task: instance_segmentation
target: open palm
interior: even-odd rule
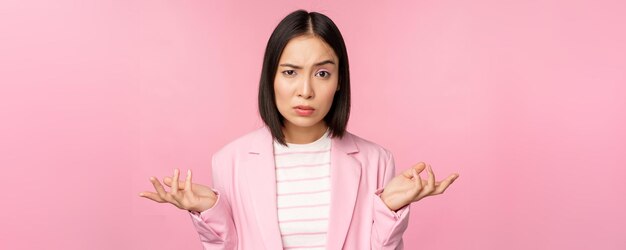
[[[192,183],[191,175],[191,171],[189,170],[185,181],[179,181],[179,170],[175,168],[173,177],[165,177],[163,181],[166,186],[170,187],[170,191],[167,192],[156,177],[151,177],[150,180],[157,192],[143,192],[138,195],[160,203],[170,203],[181,209],[192,211],[201,212],[213,207],[217,199],[217,195],[210,187],[198,184]]]
[[[420,162],[392,179],[385,187],[381,197],[383,201],[391,210],[395,211],[411,203],[422,199],[428,196],[437,195],[443,193],[454,180],[460,175],[456,173],[452,174],[442,181],[436,181],[435,176],[430,166],[422,162]],[[427,169],[428,175],[428,179],[423,179],[418,175],[425,169]]]

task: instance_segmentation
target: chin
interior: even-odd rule
[[[317,125],[321,120],[314,119],[310,118],[306,118],[296,117],[298,118],[291,119],[287,119],[288,122],[295,126],[300,127],[311,127]]]

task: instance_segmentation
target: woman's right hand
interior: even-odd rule
[[[191,211],[202,212],[211,208],[212,208],[217,200],[217,194],[212,189],[207,186],[192,183],[192,178],[191,171],[188,170],[185,182],[179,181],[179,170],[174,168],[174,174],[172,178],[166,177],[163,182],[171,189],[167,193],[158,179],[152,176],[150,180],[157,192],[143,192],[138,195],[160,203],[170,203],[181,209]]]

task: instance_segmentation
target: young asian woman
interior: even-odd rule
[[[156,192],[142,192],[140,196],[162,203],[170,203],[189,212],[193,224],[205,249],[403,249],[402,236],[408,225],[410,204],[426,197],[443,193],[459,176],[455,173],[437,182],[431,167],[421,161],[396,176],[393,156],[390,151],[377,144],[346,131],[350,110],[350,84],[348,55],[341,33],[331,19],[321,13],[298,10],[291,13],[281,21],[270,36],[265,52],[258,95],[259,113],[265,125],[236,139],[212,155],[212,175],[213,187],[192,183],[192,171],[187,171],[186,180],[179,180],[179,170],[175,168],[173,176],[164,178],[163,183],[171,189],[167,192],[158,179],[150,177]],[[419,174],[425,171],[428,178],[422,179]]]

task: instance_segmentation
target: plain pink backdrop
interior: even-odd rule
[[[257,88],[265,45],[274,27],[286,14],[298,8],[325,13],[337,23],[347,44],[351,67],[353,108],[348,130],[392,150],[399,172],[420,160],[429,162],[440,177],[459,171],[460,179],[442,196],[428,198],[412,205],[411,223],[404,237],[406,249],[626,249],[626,181],[626,4],[622,1],[395,1],[382,4],[378,1],[178,1],[168,0],[36,1],[6,0],[0,1],[0,151],[1,180],[0,249],[201,249],[188,214],[168,204],[158,204],[139,197],[139,192],[153,189],[147,178],[169,176],[175,167],[194,170],[196,182],[209,184],[211,154],[229,141],[261,125],[257,112]]]

